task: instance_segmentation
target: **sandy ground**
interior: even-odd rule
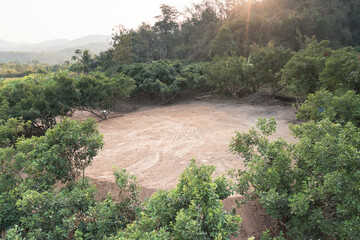
[[[146,109],[126,114],[121,117],[113,118],[106,121],[99,122],[99,130],[104,135],[105,147],[94,160],[91,166],[86,169],[86,175],[90,178],[113,181],[113,167],[124,168],[137,176],[141,186],[149,188],[168,189],[175,187],[180,175],[189,163],[190,159],[195,158],[198,163],[211,164],[216,166],[216,176],[232,168],[243,168],[243,164],[240,158],[229,151],[229,144],[236,131],[245,132],[255,126],[259,117],[276,117],[278,125],[275,137],[281,137],[287,140],[291,140],[288,128],[288,123],[294,120],[294,110],[287,106],[257,106],[246,104],[201,102],[197,100],[186,103]]]
[[[86,169],[86,175],[92,179],[104,192],[115,189],[113,171],[113,167],[124,168],[136,175],[140,184],[144,189],[143,197],[148,196],[156,190],[174,188],[180,175],[189,163],[190,159],[195,158],[199,164],[216,165],[215,177],[230,169],[244,168],[241,158],[229,152],[229,144],[236,131],[241,132],[246,132],[256,125],[257,119],[261,117],[269,118],[273,117],[277,119],[277,132],[272,138],[280,137],[286,140],[293,141],[288,128],[288,124],[294,121],[295,117],[294,109],[290,106],[276,105],[252,105],[248,103],[224,100],[200,101],[192,100],[166,106],[152,106],[142,107],[136,111],[118,116],[114,116],[108,120],[99,122],[99,130],[104,136],[105,143],[104,148],[93,161],[92,165]],[[236,211],[243,216],[243,229],[238,239],[245,239],[249,236],[254,235],[263,228],[272,224],[269,218],[265,216],[264,211],[253,204],[249,204]],[[85,113],[76,112],[74,117],[80,119],[89,116]],[[235,201],[231,199],[224,202],[226,208],[230,209]]]

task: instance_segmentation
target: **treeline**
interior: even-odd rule
[[[45,74],[36,74],[30,75],[22,79],[0,82],[0,106],[1,112],[0,117],[0,121],[6,121],[10,119],[18,119],[26,122],[30,124],[27,135],[38,134],[43,134],[49,129],[53,128],[56,124],[56,117],[61,117],[70,116],[76,109],[88,111],[100,118],[105,119],[110,112],[114,109],[115,101],[128,98],[131,92],[134,88],[134,83],[133,79],[122,74],[115,74],[109,77],[103,74],[97,73],[86,75],[71,75],[68,71]]]
[[[319,40],[329,40],[331,48],[337,48],[347,46],[358,46],[360,42],[360,31],[358,27],[360,23],[360,4],[355,0],[346,1],[342,0],[327,1],[323,0],[276,0],[254,1],[226,0],[205,0],[187,8],[185,12],[180,12],[171,6],[161,5],[161,15],[157,16],[154,25],[142,24],[136,29],[126,29],[120,25],[113,33],[113,49],[104,53],[111,59],[119,63],[148,62],[163,59],[184,59],[189,58],[201,61],[211,60],[214,56],[234,52],[247,58],[254,48],[266,46],[269,41],[274,42],[275,46],[281,46],[296,51],[305,47],[306,36],[315,36]],[[185,20],[179,21],[180,15]]]
[[[264,47],[254,47],[248,58],[238,55],[234,52],[215,56],[210,62],[197,62],[193,60],[160,60],[148,63],[133,63],[125,64],[118,62],[109,64],[108,59],[101,54],[99,56],[93,55],[88,51],[78,51],[74,58],[75,62],[70,66],[70,70],[80,73],[101,72],[108,76],[121,73],[134,79],[136,87],[130,96],[147,95],[161,99],[162,103],[166,103],[187,90],[198,91],[206,91],[236,97],[255,92],[261,87],[266,87],[272,96],[280,94],[285,95],[298,99],[299,103],[305,100],[308,94],[312,94],[321,89],[333,92],[343,93],[349,90],[358,91],[360,87],[360,66],[359,53],[356,48],[350,47],[339,48],[335,50],[331,48],[329,41],[319,41],[314,38],[306,37],[303,48],[296,52],[281,46],[277,46],[271,41]]]
[[[0,54],[0,63],[16,62],[20,62],[24,64],[30,64],[34,61],[39,61],[43,63],[50,64],[61,64],[72,56],[74,49],[71,49],[71,53],[68,52],[70,51],[44,52],[30,52],[8,51],[1,51]]]
[[[13,62],[5,63],[0,63],[0,78],[15,78],[27,76],[27,75],[35,73],[39,73],[39,74],[57,71],[63,67],[60,65],[50,65],[41,63],[37,60],[33,60],[31,63],[27,64],[21,63],[17,61]]]

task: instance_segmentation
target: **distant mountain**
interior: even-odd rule
[[[50,51],[54,50],[54,47],[59,46],[66,46],[67,43],[71,41],[70,40],[64,39],[55,39],[57,40],[53,40],[45,41],[40,43],[32,44],[22,44],[19,46],[9,50],[7,51],[16,51],[35,52]]]
[[[0,51],[12,51],[31,52],[54,51],[62,50],[62,49],[75,47],[79,46],[86,45],[93,43],[105,43],[109,42],[110,38],[104,35],[88,35],[88,36],[72,40],[60,39],[50,40],[34,44],[25,43],[21,44],[13,43],[0,39]]]
[[[58,39],[46,41],[40,43],[32,44],[21,44],[13,43],[0,39],[0,63],[8,62],[12,61],[29,62],[32,60],[38,60],[42,62],[51,64],[62,63],[70,59],[74,54],[75,49],[89,49],[93,53],[97,54],[101,51],[105,51],[111,47],[109,42],[110,38],[104,35],[91,35],[73,40],[62,39]]]
[[[3,40],[0,39],[0,51],[3,51],[9,49],[14,49],[20,46],[18,45],[20,44],[10,42]]]

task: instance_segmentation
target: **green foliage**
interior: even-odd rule
[[[4,148],[12,146],[16,146],[15,145],[16,140],[20,137],[20,135],[24,133],[25,129],[30,124],[26,124],[22,121],[12,118],[11,118],[6,121],[0,119],[0,148]]]
[[[350,123],[343,125],[332,123],[328,119],[317,122],[310,122],[290,127],[298,142],[294,144],[288,143],[281,139],[272,142],[266,137],[270,132],[266,130],[274,130],[273,122],[268,125],[263,119],[261,124],[263,133],[254,130],[243,134],[237,133],[232,142],[231,149],[243,158],[248,170],[239,171],[238,184],[238,192],[248,197],[258,197],[262,205],[273,218],[283,223],[286,227],[287,235],[293,239],[354,239],[359,238],[359,182],[359,163],[360,133],[359,129]]]
[[[118,199],[119,197],[120,202],[124,209],[128,209],[128,212],[124,215],[128,216],[132,216],[130,217],[126,217],[130,219],[134,219],[136,215],[137,206],[139,203],[138,198],[141,190],[135,176],[128,173],[127,173],[125,169],[118,169],[116,170],[115,170],[114,174],[116,178],[116,183],[119,189],[120,189]]]
[[[220,199],[219,193],[223,197],[230,196],[230,192],[225,193],[224,179],[212,180],[210,175],[215,171],[215,166],[197,166],[193,159],[191,164],[182,174],[176,189],[168,191],[159,191],[143,203],[143,210],[140,214],[139,219],[129,226],[124,232],[120,232],[116,239],[201,239],[230,239],[230,235],[234,235],[239,229],[239,225],[241,221],[240,217],[233,216],[223,211],[223,206]],[[218,194],[217,189],[222,189]],[[222,187],[216,184],[221,183]]]
[[[284,237],[284,235],[281,231],[279,235],[280,236],[275,237],[271,237],[269,230],[265,230],[267,231],[263,231],[262,236],[261,235],[260,240],[287,240]]]
[[[251,62],[254,66],[252,69],[252,76],[255,80],[257,84],[262,85],[266,85],[270,87],[270,91],[273,96],[282,89],[281,82],[281,76],[280,71],[288,62],[294,54],[290,49],[286,49],[282,47],[274,47],[273,43],[269,42],[267,46],[259,49],[251,54]]]
[[[229,27],[228,27],[223,26],[219,31],[217,35],[213,41],[212,42],[210,48],[209,56],[212,58],[216,56],[217,55],[222,55],[227,54],[229,55],[236,51],[236,47],[233,36]]]
[[[0,65],[0,78],[15,78],[27,76],[27,75],[35,73],[44,73],[52,71],[52,67],[46,64],[42,64],[37,61],[32,61],[32,63],[28,64],[22,64],[18,62],[14,62],[2,63]]]
[[[160,60],[152,63],[137,63],[129,65],[123,65],[118,67],[117,71],[129,76],[135,80],[136,84],[136,88],[133,93],[133,96],[144,94],[148,95],[152,97],[157,97],[161,99],[163,104],[170,101],[187,89],[194,90],[206,90],[208,89],[204,73],[205,63],[198,63],[187,60],[179,61],[164,61]]]
[[[101,118],[106,120],[107,115],[113,110],[115,101],[128,98],[135,87],[133,79],[122,74],[113,74],[108,77],[103,74],[97,72],[93,74],[81,75],[76,79],[72,77],[66,72],[60,72],[60,73],[44,75],[34,75],[26,77],[24,80],[20,80],[9,82],[0,86],[0,108],[2,111],[1,118],[5,120],[9,118],[21,118],[25,121],[30,121],[34,129],[43,134],[48,129],[53,127],[56,123],[56,117],[71,115],[76,108],[88,111]]]
[[[21,194],[21,198],[16,203],[17,209],[21,214],[18,225],[9,230],[10,234],[9,237],[16,232],[16,236],[23,237],[26,239],[91,239],[100,239],[115,234],[119,230],[125,228],[127,224],[131,222],[135,219],[134,210],[132,206],[125,202],[115,202],[110,195],[105,199],[101,201],[95,201],[96,193],[95,186],[91,186],[87,180],[85,181],[75,182],[58,190],[40,192],[32,190],[28,190]],[[124,173],[120,173],[116,177],[121,175]],[[130,191],[126,194],[132,194]],[[122,177],[127,178],[128,175]]]
[[[64,183],[68,181],[74,181],[85,169],[91,162],[103,145],[102,136],[96,128],[95,119],[88,119],[82,122],[72,121],[65,119],[54,127],[46,132],[44,136],[24,139],[18,142],[16,146],[19,153],[15,157],[16,161],[22,163],[24,168],[24,173],[33,180],[36,180],[36,184],[41,187],[53,185],[57,181],[61,181]]]
[[[96,74],[82,75],[75,82],[77,88],[79,92],[79,102],[77,103],[77,107],[82,110],[88,111],[98,117],[102,119],[107,119],[107,115],[114,109],[116,100],[128,98],[133,90],[135,86],[134,81],[131,77],[126,76],[122,74],[115,74],[109,77],[108,77],[103,74],[99,73],[94,73]]]
[[[213,61],[208,64],[206,71],[206,75],[210,83],[215,89],[217,91],[223,94],[230,94],[233,96],[237,96],[241,90],[245,89],[251,89],[253,86],[253,82],[249,76],[249,72],[252,67],[251,65],[247,64],[246,59],[242,57],[230,56],[225,55],[224,57],[216,56]]]
[[[332,122],[340,123],[344,125],[348,122],[352,122],[354,124],[358,126],[360,125],[360,96],[353,91],[349,91],[341,95],[337,95],[333,93],[326,91],[322,90],[308,96],[307,100],[301,106],[298,110],[297,118],[303,120],[307,120],[320,121],[327,118]]]
[[[84,50],[76,49],[75,52],[76,55],[72,56],[71,60],[77,62],[70,66],[70,70],[79,73],[88,73],[91,71],[95,70],[98,64],[97,60],[94,54],[91,54],[90,50],[86,49]]]
[[[348,90],[360,90],[360,61],[358,57],[358,53],[355,52],[354,49],[347,47],[349,48],[343,48],[333,51],[332,55],[326,61],[324,69],[320,76],[320,81],[322,86],[331,92],[338,91],[344,92]]]
[[[83,211],[83,215],[79,214],[69,219],[70,229],[75,229],[75,239],[79,238],[80,239],[102,239],[116,234],[120,230],[126,228],[126,226],[134,221],[139,210],[138,205],[138,196],[140,189],[135,176],[129,174],[123,169],[114,171],[115,178],[120,191],[119,197],[116,202],[109,194],[104,200],[97,202],[90,206],[86,212]]]
[[[71,182],[75,180],[79,174],[91,161],[103,144],[102,137],[97,130],[94,120],[89,119],[83,122],[70,121],[66,119],[55,126],[54,129],[48,130],[44,136],[40,137],[33,137],[29,139],[18,139],[15,148],[12,146],[4,148],[0,148],[0,227],[1,231],[5,230],[14,225],[19,223],[21,217],[24,217],[24,213],[16,204],[18,200],[22,199],[25,192],[32,191],[37,196],[44,191],[50,194],[53,189],[53,185],[56,181]],[[23,126],[22,122],[11,119],[3,126],[5,134],[12,131],[5,128],[12,128],[14,123],[19,129]],[[16,139],[14,135],[10,137]]]
[[[20,193],[15,187],[21,182],[21,178],[19,174],[21,171],[21,165],[20,167],[15,163],[14,165],[13,157],[15,154],[15,150],[12,148],[0,148],[0,231],[2,231],[13,225],[17,223],[20,216],[20,214],[16,207],[16,202],[19,197]]]
[[[283,46],[292,50],[297,51],[306,45],[306,36],[315,36],[320,40],[329,40],[331,47],[337,48],[345,46],[355,46],[360,45],[360,32],[358,28],[360,11],[360,4],[354,0],[334,0],[330,1],[318,0],[309,1],[305,0],[295,1],[291,0],[241,1],[225,0],[210,0],[191,4],[182,14],[183,21],[178,21],[179,11],[172,7],[167,5],[160,6],[161,14],[155,17],[156,21],[154,25],[142,24],[137,30],[125,31],[123,48],[125,53],[123,56],[129,56],[134,62],[147,62],[162,59],[182,59],[191,58],[197,60],[205,61],[217,54],[221,55],[226,52],[236,51],[238,55],[248,56],[252,45],[264,46],[270,41],[274,42],[276,46]]]
[[[133,62],[132,51],[132,37],[131,30],[126,29],[124,26],[120,25],[113,31],[112,38],[113,51],[112,53],[113,57],[113,61],[118,64],[129,64]]]
[[[281,72],[282,78],[282,84],[288,91],[296,96],[296,97],[304,99],[308,94],[313,93],[320,88],[321,84],[319,80],[319,77],[325,67],[325,62],[332,52],[328,47],[329,41],[323,41],[319,43],[315,41],[307,45],[305,49],[301,50],[294,55],[284,67]]]
[[[71,182],[65,186],[60,188],[54,188],[50,186],[45,190],[32,188],[27,184],[21,183],[9,185],[3,185],[3,178],[0,186],[4,186],[8,189],[0,189],[0,198],[1,230],[7,230],[7,239],[101,239],[116,234],[119,230],[123,229],[130,223],[134,221],[138,210],[138,198],[139,188],[135,177],[127,174],[125,170],[119,170],[115,172],[116,181],[121,189],[121,196],[131,196],[128,198],[120,198],[116,202],[109,194],[103,201],[95,201],[96,197],[96,190],[95,186],[91,186],[88,180],[84,179],[78,182]],[[7,170],[12,168],[8,166]],[[32,177],[28,175],[28,179]]]
[[[23,80],[12,81],[0,86],[0,99],[1,103],[0,107],[3,111],[1,117],[5,120],[12,118],[22,119],[27,122],[30,121],[34,129],[36,129],[43,134],[48,129],[53,127],[56,123],[56,117],[61,116],[67,116],[71,114],[77,102],[78,94],[73,80],[66,73],[61,73],[45,75],[32,75],[27,77]]]
[[[158,44],[157,51],[159,59],[164,59],[173,57],[173,50],[172,46],[178,42],[176,37],[179,30],[179,25],[177,20],[179,13],[174,7],[164,4],[160,5],[161,15],[155,16],[158,21],[156,21],[153,28],[155,32],[158,36],[157,42]]]
[[[96,191],[94,187],[90,187],[89,183],[80,183],[70,188],[64,188],[60,191],[48,192],[49,191],[40,192],[32,190],[28,190],[22,194],[22,198],[17,201],[16,205],[22,215],[20,219],[20,223],[22,235],[27,239],[31,239],[33,237],[36,239],[66,239],[73,226],[76,230],[76,226],[74,223],[76,218],[81,218],[81,213],[87,212],[91,206],[95,204],[94,198]]]

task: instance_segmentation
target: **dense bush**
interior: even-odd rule
[[[359,176],[360,162],[359,154],[360,142],[360,132],[358,128],[350,123],[343,125],[332,123],[328,119],[317,122],[310,122],[291,127],[293,134],[298,140],[296,144],[288,143],[281,139],[272,142],[267,138],[275,129],[275,120],[269,120],[261,119],[257,125],[261,132],[252,129],[249,133],[237,133],[232,142],[231,149],[242,156],[248,169],[239,172],[237,192],[248,197],[256,197],[260,199],[260,203],[271,217],[279,221],[291,239],[359,239],[359,207],[360,201],[359,188],[360,180]]]
[[[133,79],[129,77],[122,74],[113,74],[112,76],[108,77],[103,74],[99,73],[84,75],[80,75],[76,81],[75,79],[75,84],[79,95],[79,99],[76,105],[77,109],[88,111],[98,117],[106,120],[109,113],[114,109],[116,100],[128,98],[135,87]]]
[[[34,60],[31,64],[27,64],[16,62],[0,63],[0,78],[15,78],[22,77],[26,76],[30,74],[37,73],[41,74],[42,73],[46,73],[56,71],[61,67],[59,65],[55,65],[51,66],[47,64],[43,64],[38,62],[39,61]]]
[[[349,121],[358,126],[360,125],[360,96],[353,91],[349,91],[343,94],[338,95],[327,91],[322,90],[317,92],[314,94],[309,94],[307,99],[301,106],[298,110],[296,117],[302,120],[307,120],[320,121],[326,118],[333,122],[334,122],[346,125]]]
[[[20,216],[20,212],[16,205],[17,200],[21,199],[21,194],[28,190],[32,190],[41,192],[51,190],[57,181],[68,182],[73,182],[79,175],[85,167],[89,165],[94,157],[102,146],[102,137],[96,128],[95,122],[91,119],[80,123],[73,121],[65,120],[55,126],[54,129],[48,130],[44,136],[40,137],[34,137],[27,139],[21,138],[17,140],[15,147],[11,146],[3,146],[0,150],[0,217],[0,228],[2,231],[19,221]],[[3,125],[9,128],[13,125]],[[9,132],[9,130],[2,132]]]
[[[232,192],[225,178],[221,178],[217,180],[212,180],[211,176],[215,169],[215,166],[196,166],[194,159],[189,166],[183,173],[180,178],[177,186],[174,190],[166,191],[160,191],[156,193],[142,205],[143,209],[139,216],[139,219],[129,226],[124,232],[120,232],[118,236],[113,239],[230,239],[230,235],[235,235],[239,229],[239,225],[241,221],[241,217],[231,215],[223,211],[223,206],[220,200],[229,197]]]
[[[322,87],[332,92],[336,91],[344,93],[349,90],[360,91],[360,62],[359,55],[353,48],[347,47],[349,48],[343,48],[333,51],[331,55],[327,60],[323,71],[320,75],[320,80]]]
[[[18,220],[17,224],[8,230],[7,239],[23,238],[26,239],[101,239],[115,234],[120,230],[125,228],[125,226],[135,220],[135,213],[137,206],[134,202],[116,201],[109,195],[103,201],[96,201],[96,188],[87,181],[82,180],[78,182],[74,182],[58,190],[53,189],[41,192],[34,190],[26,190],[16,202],[16,209],[21,217]],[[116,179],[120,178],[127,179],[130,177],[122,172],[116,175]],[[123,192],[129,189],[124,188]],[[131,195],[131,192],[126,193]]]
[[[160,98],[163,103],[167,103],[186,90],[208,90],[207,84],[204,73],[205,63],[198,63],[188,60],[178,61],[158,61],[151,63],[136,63],[128,65],[119,65],[115,70],[131,77],[135,80],[136,87],[132,94],[134,96],[148,95],[148,96]],[[114,69],[109,69],[108,74],[112,74]]]
[[[283,87],[281,84],[281,76],[280,71],[288,62],[294,53],[290,49],[286,49],[282,47],[275,47],[271,41],[267,46],[260,49],[251,54],[251,62],[254,66],[252,70],[251,76],[253,77],[255,82],[260,85],[264,85],[269,87],[272,95],[276,95]]]
[[[138,201],[139,187],[135,177],[130,175],[124,170],[118,170],[114,173],[117,185],[120,189],[120,194],[117,202],[108,195],[103,201],[96,201],[96,189],[83,176],[82,180],[78,181],[79,174],[88,166],[103,144],[102,137],[96,128],[95,121],[91,119],[81,122],[65,120],[46,132],[45,136],[27,139],[19,138],[16,144],[16,148],[7,146],[0,149],[0,232],[6,231],[6,239],[99,239],[114,234],[136,219],[138,208]],[[55,187],[55,183],[60,181],[64,184]],[[13,126],[8,124],[2,128]]]
[[[4,83],[0,87],[0,119],[5,121],[10,118],[22,119],[31,123],[32,127],[29,134],[44,134],[46,130],[55,126],[56,122],[56,117],[70,116],[76,109],[86,110],[101,118],[106,119],[107,115],[114,109],[116,100],[128,98],[135,87],[133,79],[122,74],[114,74],[108,77],[100,73],[95,73],[86,75],[72,76],[67,72],[61,72],[44,75],[31,75],[24,78]]]
[[[26,130],[29,124],[17,119],[11,118],[7,120],[0,119],[0,148],[4,148],[14,146],[17,140]]]
[[[72,79],[64,73],[58,73],[60,74],[38,75],[30,75],[24,79],[8,82],[0,86],[0,101],[2,112],[1,117],[5,120],[12,118],[21,118],[25,121],[30,121],[34,128],[43,133],[48,129],[53,127],[56,123],[56,117],[61,116],[66,116],[70,115],[76,106],[78,99],[78,93],[75,85]]]
[[[305,99],[308,94],[313,93],[321,87],[321,83],[319,77],[323,71],[325,67],[325,63],[333,51],[329,48],[328,49],[329,41],[323,41],[319,43],[317,41],[313,41],[306,46],[306,48],[299,51],[294,55],[284,67],[281,71],[282,81],[282,86],[291,93],[298,98]]]
[[[250,73],[252,65],[248,64],[244,57],[230,56],[225,55],[223,56],[216,56],[207,66],[206,71],[206,75],[210,84],[212,85],[214,89],[220,93],[225,94],[230,94],[233,96],[237,96],[241,90],[247,89],[251,90],[256,91],[256,85],[250,77]]]

